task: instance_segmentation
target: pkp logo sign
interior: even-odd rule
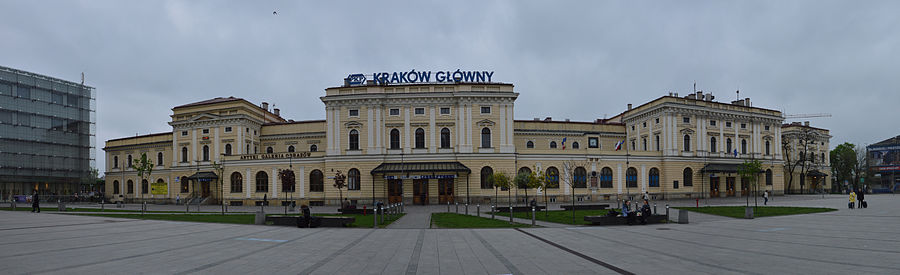
[[[363,74],[349,74],[347,78],[349,84],[352,85],[361,85],[365,84],[367,79],[365,75]]]

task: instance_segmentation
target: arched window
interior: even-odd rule
[[[323,173],[319,170],[315,170],[311,171],[310,176],[310,192],[323,192],[324,190],[324,180]]]
[[[127,186],[127,193],[129,194],[133,194],[134,192],[134,182],[131,180],[127,180],[126,184]]]
[[[731,154],[733,153],[732,146],[732,140],[729,138],[727,138],[726,141],[726,149],[725,153],[727,154]]]
[[[209,155],[209,147],[208,145],[204,145],[202,149],[203,159],[203,161],[209,161],[210,156]]]
[[[118,156],[114,156],[113,163],[113,168],[118,168]]]
[[[288,148],[288,152],[295,152],[295,147],[292,145],[291,144]]]
[[[630,188],[636,188],[637,186],[637,178],[638,174],[636,169],[632,167],[631,167],[626,170],[626,186]]]
[[[415,130],[415,148],[420,149],[426,148],[425,147],[425,131],[421,128],[419,128]]]
[[[480,178],[481,188],[484,189],[490,189],[494,188],[493,183],[491,178],[493,174],[493,171],[491,167],[487,166],[486,166],[481,169]]]
[[[766,140],[768,141],[765,141],[765,153],[766,155],[770,155],[770,141]]]
[[[441,131],[441,148],[449,148],[451,147],[450,134],[450,130],[447,128],[443,128]]]
[[[651,168],[649,172],[649,181],[648,186],[651,187],[660,187],[659,180],[659,170],[656,168]]]
[[[717,152],[717,146],[716,139],[715,137],[711,137],[710,140],[710,152],[714,152],[713,153]]]
[[[527,141],[526,146],[528,148],[534,148],[534,144],[533,141]]]
[[[126,167],[129,168],[131,168],[133,164],[132,157],[133,156],[129,155],[127,157],[127,163]]]
[[[310,144],[310,148],[309,151],[312,152],[317,152],[317,146],[316,144],[312,144],[311,146]]]
[[[772,169],[767,169],[765,173],[765,184],[768,186],[774,185],[773,184]]]
[[[586,182],[587,174],[585,168],[581,167],[576,167],[574,171],[574,188],[586,188]]]
[[[347,183],[348,189],[349,190],[360,190],[360,172],[357,168],[353,168],[348,171]]]
[[[359,150],[359,135],[358,130],[354,129],[350,131],[349,136],[349,150]]]
[[[259,171],[256,175],[256,185],[255,191],[258,192],[268,192],[269,183],[268,182],[268,177],[267,173],[263,171]]]
[[[294,192],[295,190],[296,179],[293,170],[282,170],[279,174],[281,181],[282,188],[282,192]]]
[[[551,141],[549,146],[552,150],[553,149],[557,148],[557,145],[555,141]]]
[[[747,154],[747,143],[746,139],[742,139],[741,142],[741,154]]]
[[[691,149],[691,139],[690,135],[684,135],[684,144],[683,142],[684,151],[690,151]]]
[[[601,171],[600,178],[600,187],[603,188],[612,188],[613,186],[613,174],[612,169],[608,167],[604,167]]]
[[[825,163],[825,157],[824,153],[820,153],[821,161],[823,163]]]
[[[142,194],[148,194],[149,192],[149,184],[147,180],[142,178],[141,189]]]
[[[631,145],[630,149],[632,150],[636,150],[637,149],[635,144],[635,140],[631,140]]]
[[[481,147],[484,148],[491,148],[491,132],[489,128],[483,128],[481,132]]]
[[[246,154],[250,154],[250,146],[248,143],[246,146]]]
[[[121,192],[120,187],[120,185],[118,181],[116,180],[114,180],[113,185],[113,194],[119,194]]]
[[[266,153],[269,154],[275,153],[274,152],[273,147],[267,147],[266,149]]]
[[[579,149],[580,146],[578,142],[573,142],[572,144],[572,148],[575,149]]]
[[[559,188],[559,173],[558,169],[552,166],[547,168],[545,175],[548,182],[547,185],[548,188]]]
[[[642,148],[645,152],[646,151],[648,150],[647,145],[647,140],[646,138],[642,138]]]
[[[233,172],[231,175],[231,180],[230,185],[231,189],[231,193],[240,193],[242,192],[243,182],[243,178],[241,173],[237,172]]]
[[[400,135],[399,130],[395,129],[392,129],[390,133],[390,149],[400,149]]]
[[[688,167],[683,170],[683,186],[692,186],[693,176],[692,168]]]
[[[157,165],[162,165],[163,163],[163,154],[162,152],[158,152],[157,157]]]
[[[188,193],[189,191],[189,178],[185,176],[182,176],[180,182],[181,193]]]

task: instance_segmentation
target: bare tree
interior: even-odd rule
[[[569,186],[571,190],[572,214],[573,224],[577,223],[575,213],[575,181],[574,177],[575,169],[579,167],[586,167],[589,163],[585,161],[568,160],[563,162],[563,170],[561,174],[565,175],[563,180],[565,184]]]
[[[810,167],[809,146],[815,142],[813,133],[811,129],[806,127],[802,127],[799,133],[787,135],[783,137],[782,144],[784,155],[785,168],[788,172],[788,183],[786,188],[789,193],[792,189],[793,177],[795,171],[799,168],[800,170],[800,174],[803,175],[807,173]],[[798,156],[794,156],[795,149],[799,153]]]

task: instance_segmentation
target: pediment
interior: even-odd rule
[[[476,124],[476,125],[481,126],[493,126],[496,124],[493,121],[486,119],[479,121]]]
[[[682,134],[685,134],[690,135],[694,134],[694,130],[687,128],[680,130],[681,135]]]
[[[212,114],[206,113],[199,115],[190,119],[191,122],[203,121],[219,119],[221,117],[220,116]]]
[[[364,125],[362,123],[355,121],[351,121],[344,123],[344,124],[346,128],[360,128]]]

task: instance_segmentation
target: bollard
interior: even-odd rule
[[[491,207],[491,219],[495,219],[495,205],[492,204]]]
[[[363,205],[363,211],[364,209],[363,213],[363,216],[366,216],[366,205]]]
[[[185,213],[189,213],[189,204],[186,203],[185,206]]]
[[[667,222],[671,221],[670,218],[669,205],[667,204],[665,205],[666,213],[666,218]]]
[[[657,207],[657,203],[654,203],[653,210],[653,214],[656,215],[658,214]]]
[[[257,211],[254,216],[254,224],[259,225],[261,225],[265,224],[265,217],[266,219],[265,213],[261,211]]]
[[[379,207],[380,217],[380,221],[383,225],[384,221],[384,207],[382,206],[383,207]]]
[[[536,214],[535,208],[536,207],[532,206],[532,224],[533,226],[536,225],[536,216],[535,212]]]
[[[457,203],[459,202],[455,203],[455,213],[459,214],[457,213],[459,213],[459,208],[458,210],[459,203]]]
[[[477,216],[480,217],[480,204],[477,204],[476,207]]]
[[[448,200],[447,205],[447,213],[451,212],[450,211],[450,203]]]
[[[508,211],[509,217],[509,221],[512,225],[513,221],[513,207],[511,206],[509,206],[509,213]]]
[[[378,221],[377,208],[374,208],[373,206],[373,210],[375,213],[373,215],[373,228],[378,228]]]
[[[465,213],[467,216],[469,212],[468,211],[468,203],[466,203],[465,206]]]
[[[678,223],[681,224],[687,224],[689,223],[688,218],[688,211],[686,210],[681,209],[680,211],[679,209],[679,214]]]
[[[100,205],[101,203],[101,211],[103,211],[105,206],[104,200],[103,202],[102,199]]]
[[[16,203],[15,199],[14,198],[11,202],[11,207],[13,211],[15,211],[17,206]]]
[[[401,209],[400,207],[401,214],[402,213],[404,212],[404,206],[403,202],[400,202]]]

